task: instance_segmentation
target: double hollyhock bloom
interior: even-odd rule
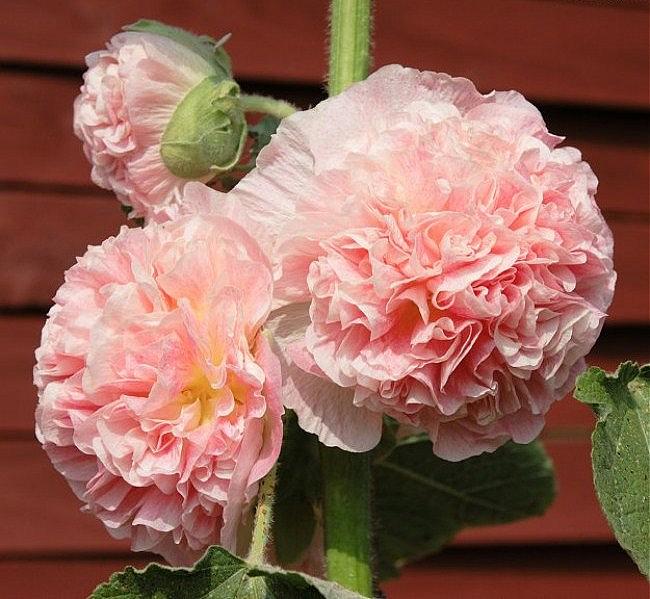
[[[75,493],[116,538],[131,538],[133,549],[158,552],[173,564],[191,564],[209,544],[219,543],[235,551],[240,520],[257,493],[258,482],[277,461],[282,438],[280,365],[261,329],[273,301],[270,265],[254,240],[233,221],[207,213],[179,217],[174,222],[137,229],[123,228],[118,235],[89,250],[66,274],[44,329],[34,374],[40,400],[36,416],[38,437],[56,468],[65,476]]]
[[[239,90],[231,77],[227,56],[217,43],[155,22],[142,21],[132,26],[132,30],[114,35],[106,49],[87,55],[84,83],[74,105],[74,131],[83,143],[84,151],[92,166],[91,179],[99,186],[113,191],[121,202],[131,209],[130,216],[163,222],[178,215],[184,187],[191,180],[207,182],[236,163],[242,151],[246,136],[245,119],[236,104]],[[164,156],[163,138],[166,134],[166,152]]]
[[[323,443],[354,451],[369,450],[379,442],[384,414],[428,432],[436,454],[452,461],[495,449],[509,439],[526,444],[539,434],[548,408],[569,390],[599,332],[613,295],[612,236],[594,200],[598,180],[575,148],[557,146],[562,139],[548,133],[540,113],[517,92],[495,92],[482,96],[468,80],[391,65],[314,108],[285,119],[270,144],[260,154],[256,168],[231,193],[231,212],[245,213],[270,233],[275,259],[277,298],[287,305],[273,315],[274,333],[285,355],[285,405],[297,411],[301,427],[318,435]]]

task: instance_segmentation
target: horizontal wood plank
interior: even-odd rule
[[[586,546],[578,548],[557,547],[504,549],[450,549],[433,558],[405,568],[399,578],[385,582],[381,586],[389,599],[429,599],[433,596],[457,599],[502,599],[507,596],[522,599],[547,599],[551,597],[579,599],[610,599],[616,595],[630,599],[644,599],[647,595],[647,584],[621,549],[615,546],[595,547]],[[87,596],[96,585],[127,565],[142,567],[148,562],[138,557],[56,557],[24,560],[11,559],[0,563],[0,577],[3,582],[3,590],[7,597],[25,599],[74,599]]]
[[[607,322],[611,324],[627,323],[625,324],[644,323],[650,320],[650,272],[648,268],[650,264],[650,230],[647,219],[643,217],[632,221],[618,221],[610,219],[609,223],[613,233],[615,247],[614,252],[614,264],[618,276],[614,299],[608,311],[609,316]]]
[[[32,384],[32,370],[34,362],[34,351],[40,341],[40,332],[44,322],[44,317],[34,316],[0,316],[0,372],[4,373],[3,383],[0,389],[0,440],[3,434],[32,434],[34,423],[34,412],[36,405],[36,391]],[[630,339],[630,334],[618,335],[606,328],[596,346],[587,360],[589,364],[600,366],[608,370],[614,370],[621,361],[629,359],[644,363],[650,362],[650,349],[643,339],[646,333],[641,331],[634,335],[636,339]],[[573,434],[580,430],[580,438],[585,438],[585,433],[594,425],[590,410],[568,397],[554,405],[549,413],[547,434],[552,438],[566,434]]]
[[[470,77],[483,89],[519,89],[531,97],[551,101],[644,107],[647,102],[648,61],[647,4],[634,0],[570,2],[529,0],[496,0],[481,2],[474,0],[413,0],[406,11],[400,2],[379,2],[376,12],[375,33],[375,65],[398,63]],[[228,45],[238,76],[248,78],[320,83],[326,71],[325,46],[326,1],[315,0],[296,3],[289,12],[279,0],[223,0],[217,4],[196,0],[180,4],[147,0],[135,3],[125,0],[65,0],[57,4],[55,19],[37,3],[27,3],[20,0],[5,0],[0,6],[1,61],[80,66],[84,55],[101,47],[119,28],[144,16],[216,36],[234,33]]]
[[[445,552],[419,564],[406,568],[400,578],[383,584],[382,588],[389,599],[430,599],[434,597],[449,597],[455,599],[550,599],[611,599],[618,596],[627,599],[648,599],[648,583],[638,572],[632,562],[619,549],[579,546],[570,548],[548,547],[537,549],[524,547],[508,550],[499,547],[487,548],[483,551]]]
[[[79,81],[51,76],[38,76],[10,73],[0,71],[0,134],[11,151],[6,153],[0,164],[0,182],[15,181],[70,185],[90,185],[90,171],[79,141],[72,132],[73,102],[79,90]]]
[[[0,183],[12,181],[46,184],[91,186],[90,168],[83,154],[81,144],[72,133],[72,102],[78,91],[80,79],[0,71],[0,134],[11,152],[7,152],[0,164]],[[563,110],[556,107],[541,107],[551,132],[566,136],[566,144],[579,148],[600,179],[598,200],[603,210],[639,214],[649,212],[648,193],[650,188],[648,164],[647,121],[644,115],[628,113],[604,113],[600,111]],[[304,108],[319,100],[321,96],[317,89],[291,88],[283,87],[277,91]]]
[[[64,193],[12,192],[0,192],[0,274],[4,282],[0,294],[0,306],[49,306],[55,291],[63,283],[64,271],[74,264],[76,257],[83,255],[89,245],[97,245],[107,238],[116,234],[127,221],[113,196],[87,193],[76,195],[69,195]]]
[[[37,401],[36,390],[32,384],[32,371],[34,364],[34,350],[39,345],[41,329],[45,320],[44,317],[6,317],[0,317],[0,370],[4,373],[2,386],[0,388],[0,438],[8,433],[22,435],[34,431],[34,413]]]
[[[70,557],[66,559],[58,559],[54,555],[54,559],[26,560],[8,560],[0,562],[0,578],[3,582],[3,593],[7,598],[18,599],[81,599],[87,597],[98,584],[108,579],[111,574],[130,565],[140,568],[148,563],[140,559],[105,557],[101,556],[94,559],[89,559]]]
[[[0,506],[3,517],[0,521],[0,555],[21,555],[78,551],[118,553],[126,548],[125,542],[112,540],[96,519],[79,511],[80,504],[63,479],[52,467],[45,453],[36,440],[0,440],[0,458],[6,466],[3,474],[4,490],[0,498]],[[545,445],[555,465],[558,484],[558,493],[556,501],[544,516],[502,526],[475,528],[462,533],[454,543],[468,545],[611,542],[612,534],[602,514],[593,489],[590,459],[590,443],[587,437],[582,440],[548,440]],[[43,499],[47,496],[47,509],[43,509]]]
[[[95,517],[80,512],[81,503],[74,495],[63,478],[54,469],[37,441],[21,440],[17,441],[0,441],[0,459],[4,460],[3,479],[3,491],[0,496],[0,556],[80,552],[123,553],[128,550],[128,542],[113,540]]]
[[[56,290],[63,281],[63,274],[86,249],[89,244],[96,244],[119,231],[119,227],[126,222],[115,200],[109,195],[96,196],[92,194],[69,195],[65,193],[0,192],[0,276],[4,282],[0,289],[0,307],[49,306]],[[615,237],[615,265],[618,272],[617,292],[610,313],[609,323],[641,323],[650,320],[648,269],[643,267],[649,260],[648,240],[650,236],[650,226],[645,215],[634,218],[614,214],[608,218]]]

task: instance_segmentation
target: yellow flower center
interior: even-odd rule
[[[204,373],[200,372],[195,376],[179,395],[179,399],[181,406],[188,406],[196,402],[200,402],[200,415],[197,427],[211,421],[214,417],[216,410],[216,405],[226,392],[225,388],[217,389],[213,388]]]
[[[198,401],[200,405],[200,415],[197,427],[212,421],[216,415],[216,409],[218,404],[223,400],[232,396],[236,404],[241,404],[245,403],[247,392],[246,386],[232,373],[228,373],[225,385],[223,387],[216,389],[212,386],[204,373],[198,370],[186,387],[182,390],[178,397],[181,407],[191,405]]]

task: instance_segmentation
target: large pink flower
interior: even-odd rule
[[[92,166],[92,180],[101,187],[114,191],[120,201],[133,209],[129,215],[161,222],[176,216],[187,180],[176,176],[166,167],[161,157],[161,138],[177,107],[189,92],[207,78],[215,75],[215,67],[192,49],[166,36],[149,33],[125,32],[114,36],[107,45],[107,49],[89,54],[86,59],[88,70],[84,75],[84,83],[74,105],[74,132],[83,141],[84,151]],[[208,174],[201,181],[209,181],[215,174]]]
[[[286,119],[250,174],[232,192],[232,213],[243,212],[269,231],[276,255],[277,296],[288,305],[275,313],[275,336],[289,353],[285,404],[295,410],[304,429],[318,434],[324,443],[356,451],[371,449],[380,438],[382,413],[428,431],[436,454],[453,461],[496,448],[509,439],[522,443],[532,441],[543,425],[545,411],[570,388],[600,330],[613,293],[612,236],[595,203],[596,178],[576,149],[556,146],[562,139],[549,134],[538,111],[517,92],[478,93],[469,80],[389,65],[333,99]]]
[[[236,551],[239,520],[257,493],[258,481],[271,469],[279,453],[282,437],[280,385],[280,366],[261,329],[271,306],[272,278],[268,262],[253,239],[231,220],[203,213],[140,229],[122,229],[118,236],[92,248],[66,273],[65,282],[57,293],[36,354],[35,381],[38,388],[37,435],[51,459],[89,511],[97,515],[115,538],[131,537],[133,549],[158,552],[174,564],[191,564],[209,544],[218,543]]]

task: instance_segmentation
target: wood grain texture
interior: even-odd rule
[[[0,289],[0,307],[14,307],[26,305],[48,307],[57,288],[63,281],[63,272],[73,264],[76,257],[82,255],[89,244],[97,244],[117,232],[126,221],[116,201],[108,195],[95,195],[90,192],[72,195],[68,193],[23,191],[0,192],[0,276],[4,282]],[[615,266],[618,272],[617,291],[610,312],[609,323],[641,323],[650,320],[649,271],[639,266],[648,263],[648,243],[650,228],[647,215],[632,216],[613,214],[608,217],[615,238]]]
[[[0,135],[12,148],[0,162],[0,182],[25,182],[52,185],[90,186],[90,167],[83,154],[80,141],[72,133],[72,103],[79,90],[80,78],[5,71],[0,70]],[[566,144],[579,148],[600,179],[598,201],[603,210],[630,213],[649,213],[648,197],[650,185],[648,161],[647,116],[639,113],[611,113],[595,110],[565,110],[555,107],[541,106],[541,110],[545,117],[550,131],[566,136]],[[304,108],[321,99],[318,88],[309,88],[307,93],[301,88],[285,87],[268,92],[282,94]],[[259,86],[253,85],[249,91],[256,91]]]
[[[48,306],[58,286],[63,282],[64,272],[74,264],[76,257],[83,255],[89,245],[95,245],[116,234],[127,221],[114,198],[108,194],[86,193],[72,195],[64,193],[23,191],[19,192],[0,192],[0,277],[5,281],[0,291],[0,306]]]
[[[627,556],[619,548],[612,546],[586,547],[504,548],[484,549],[468,548],[447,550],[436,557],[405,568],[399,578],[380,585],[390,599],[430,599],[434,597],[449,597],[453,599],[548,599],[552,597],[579,599],[609,599],[621,595],[628,599],[644,599],[647,595],[647,585]],[[6,597],[13,599],[80,599],[87,596],[98,583],[107,579],[111,573],[131,564],[142,568],[147,562],[140,558],[72,555],[65,560],[45,557],[27,560],[9,559],[0,564],[0,577]]]
[[[0,388],[0,439],[8,434],[31,435],[34,423],[34,412],[36,405],[36,391],[32,384],[32,370],[34,363],[34,351],[39,343],[41,329],[45,320],[43,316],[0,316],[0,372],[4,373],[3,384]],[[621,361],[629,359],[644,363],[650,362],[650,347],[642,340],[647,334],[646,330],[640,330],[637,339],[630,339],[630,334],[618,335],[616,331],[606,329],[587,360],[589,364],[599,366],[607,370],[614,370]],[[561,436],[578,434],[580,439],[584,439],[593,426],[593,418],[589,409],[584,405],[568,397],[551,407],[548,417],[547,436],[551,439]]]
[[[549,101],[642,107],[647,103],[648,68],[647,5],[637,2],[560,2],[533,0],[436,0],[412,0],[407,11],[400,2],[378,2],[375,24],[375,65],[398,63],[470,77],[484,90],[516,88],[533,97]],[[125,0],[65,0],[56,4],[56,17],[50,13],[50,3],[4,0],[0,5],[0,60],[78,66],[85,54],[99,48],[124,25],[145,15],[196,31],[219,36],[231,31],[234,35],[228,45],[239,77],[319,83],[326,69],[323,34],[327,3],[323,0],[308,0],[293,4],[289,11],[281,0],[223,0],[216,5],[208,0],[190,0],[182,4],[157,0],[142,0],[136,3]]]
[[[401,578],[384,583],[381,587],[390,599],[430,599],[434,597],[448,597],[456,599],[610,599],[617,597],[628,599],[648,599],[648,584],[628,558],[619,550],[607,547],[557,547],[531,548],[526,546],[509,550],[501,547],[487,548],[483,551],[450,551],[405,569]]]
[[[78,552],[114,554],[123,552],[129,547],[126,542],[113,540],[94,516],[80,512],[81,502],[75,497],[62,477],[54,470],[37,440],[0,440],[0,463],[12,465],[3,472],[3,492],[0,497],[0,556],[43,554],[53,555]],[[555,464],[558,483],[558,497],[546,515],[503,526],[477,528],[462,532],[454,543],[466,545],[560,543],[608,543],[613,541],[613,536],[602,514],[591,483],[590,444],[587,438],[581,441],[555,441],[546,443],[546,447]],[[48,502],[44,510],[44,497]]]

